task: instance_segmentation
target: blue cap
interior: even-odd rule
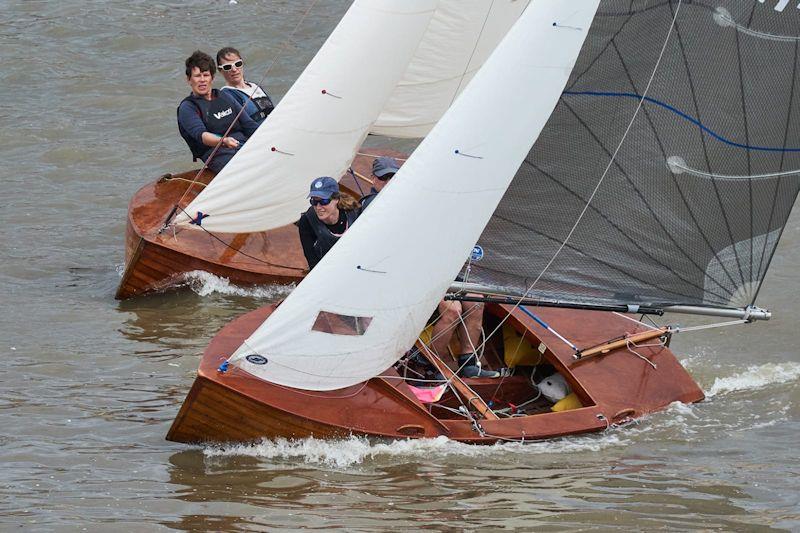
[[[386,156],[382,156],[377,158],[373,161],[372,172],[375,176],[380,177],[390,173],[395,174],[399,169],[399,164],[396,159]]]
[[[310,191],[308,195],[309,198],[314,197],[324,199],[326,200],[331,198],[335,194],[339,193],[339,186],[337,181],[330,177],[320,177],[313,180],[310,187]]]

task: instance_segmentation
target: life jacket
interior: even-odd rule
[[[375,198],[378,194],[379,190],[378,192],[373,186],[369,193],[365,195],[361,198],[359,202],[361,206],[360,212],[363,213],[366,208]]]
[[[188,96],[182,100],[178,107],[178,114],[181,105],[185,102],[194,107],[205,127],[206,131],[222,136],[228,129],[238,113],[238,109],[230,99],[220,93],[217,89],[212,89],[212,101],[192,95]],[[213,149],[197,141],[186,131],[178,120],[179,132],[189,147],[193,156],[193,161],[200,159],[205,160],[205,156]],[[238,128],[234,127],[230,133],[238,132]]]
[[[248,102],[249,95],[245,92],[239,89],[234,89],[228,86],[224,92],[227,92],[233,96],[241,106],[245,107],[246,111],[250,113],[250,118],[260,124],[274,109],[274,105],[271,99],[268,95],[257,97],[253,98]]]
[[[342,234],[334,234],[318,217],[313,207],[310,207],[304,214],[310,225],[316,237],[314,244],[314,248],[320,258],[324,256],[340,238]],[[357,218],[359,213],[355,210],[350,211],[344,211],[346,216],[346,229],[350,227]]]

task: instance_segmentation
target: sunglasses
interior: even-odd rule
[[[229,71],[233,69],[235,67],[240,69],[243,65],[243,60],[240,59],[232,63],[221,65],[218,66],[218,70],[221,71]]]
[[[395,174],[393,173],[388,173],[382,176],[376,176],[376,178],[380,181],[387,181],[392,178]]]
[[[309,203],[313,206],[321,205],[322,206],[326,206],[330,204],[331,200],[329,197],[329,199],[315,198],[311,198]]]

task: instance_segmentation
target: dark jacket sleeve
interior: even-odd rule
[[[244,133],[248,138],[254,134],[259,125],[259,124],[252,119],[245,111],[240,117],[240,124]]]
[[[220,96],[227,99],[233,105],[234,113],[239,115],[238,124],[246,140],[249,139],[258,127],[258,124],[250,117],[246,111],[239,114],[242,106],[231,92],[227,90],[220,91]]]
[[[182,128],[194,139],[201,145],[203,145],[202,138],[202,133],[208,131],[199,114],[196,106],[184,100],[180,105],[178,109],[178,121]]]
[[[314,248],[316,237],[312,228],[305,215],[302,215],[297,223],[300,238],[304,254],[309,266],[309,270],[313,269],[321,259]]]

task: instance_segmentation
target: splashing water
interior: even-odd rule
[[[215,293],[226,295],[251,297],[260,299],[275,300],[286,297],[295,287],[295,284],[285,285],[272,285],[248,287],[241,287],[231,284],[227,278],[219,277],[204,271],[193,271],[185,274],[185,279],[191,289],[201,296],[208,296]]]
[[[732,392],[760,389],[768,385],[784,383],[796,380],[800,377],[800,363],[787,362],[782,364],[769,363],[758,366],[751,366],[745,371],[726,378],[716,378],[710,389],[706,392],[706,397],[710,398],[720,394]]]
[[[596,452],[609,447],[616,447],[627,444],[614,433],[605,433],[600,435],[586,436],[525,443],[505,443],[488,446],[479,446],[461,443],[444,437],[428,439],[411,439],[388,442],[371,442],[368,438],[354,436],[347,439],[325,440],[311,438],[298,440],[276,439],[249,445],[236,445],[206,448],[204,452],[207,457],[243,456],[271,459],[289,459],[339,468],[361,463],[371,459],[392,458],[407,459],[411,461],[437,459],[448,457],[475,457],[483,460],[495,453],[506,455],[510,453],[533,454]]]

